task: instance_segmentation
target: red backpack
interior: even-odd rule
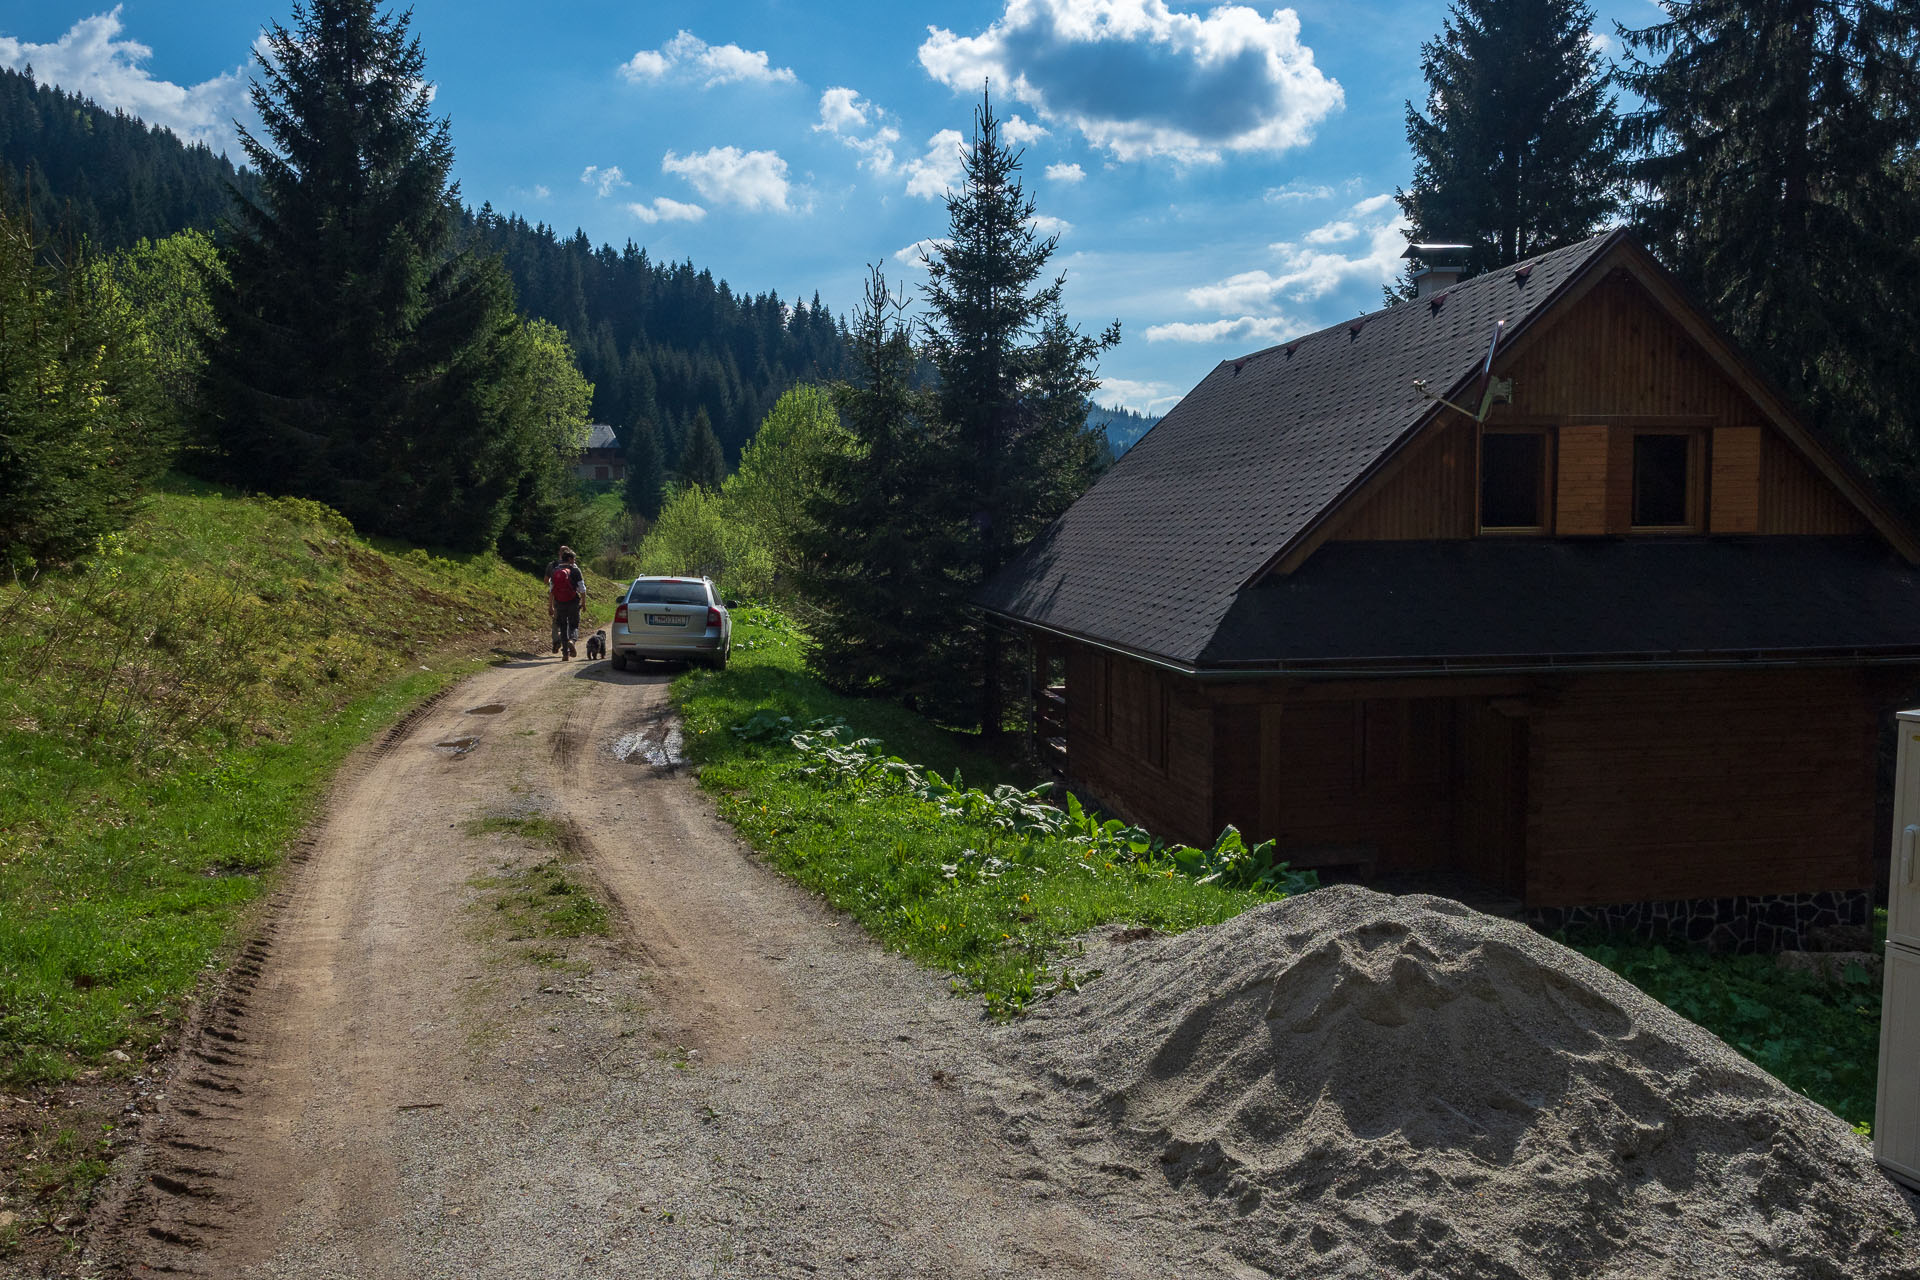
[[[572,566],[562,565],[557,568],[550,580],[551,597],[557,603],[565,603],[573,601],[577,595],[575,580],[575,571]]]

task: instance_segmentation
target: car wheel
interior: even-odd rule
[[[609,658],[609,665],[615,669],[625,671],[628,667],[628,660],[625,654],[618,652],[613,652]]]
[[[713,671],[721,671],[726,668],[729,656],[728,651],[722,651],[710,660],[708,664]]]

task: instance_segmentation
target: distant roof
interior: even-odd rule
[[[1420,378],[1444,396],[1480,366],[1497,320],[1510,336],[1624,235],[1616,231],[1455,285],[1436,298],[1414,300],[1219,365],[975,599],[994,612],[1190,665],[1198,661],[1243,587],[1400,441],[1436,411],[1412,384]]]
[[[1570,540],[1522,538],[1328,543],[1290,575],[1270,577],[1239,595],[1201,656],[1201,665],[1209,668],[1404,665],[1415,664],[1553,666],[1609,661],[1701,661],[1770,656],[1867,655],[1920,657],[1920,573],[1875,536]]]
[[[613,427],[603,424],[593,424],[589,426],[585,449],[611,449],[619,447],[618,439]]]

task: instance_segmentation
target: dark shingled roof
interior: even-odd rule
[[[619,447],[619,442],[614,428],[605,424],[590,424],[585,449],[610,449]]]
[[[1244,585],[1435,409],[1411,384],[1421,378],[1442,396],[1479,368],[1497,320],[1512,334],[1623,234],[1615,231],[1531,260],[1525,272],[1509,267],[1454,285],[1437,307],[1426,299],[1409,302],[1218,366],[975,599],[1002,615],[1189,664],[1197,663]]]
[[[1920,573],[1875,537],[1770,537],[1763,539],[1679,538],[1595,540],[1496,538],[1451,541],[1335,542],[1323,546],[1291,575],[1270,577],[1239,595],[1199,660],[1206,667],[1432,662],[1535,666],[1615,659],[1689,661],[1768,655],[1920,655]]]

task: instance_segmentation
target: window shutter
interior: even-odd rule
[[[1710,508],[1710,532],[1717,534],[1758,534],[1760,527],[1760,479],[1762,448],[1762,429],[1758,427],[1722,427],[1714,430],[1712,437]]]
[[[1604,425],[1563,426],[1559,432],[1557,493],[1555,531],[1560,536],[1597,536],[1606,534],[1609,457],[1609,428]]]

